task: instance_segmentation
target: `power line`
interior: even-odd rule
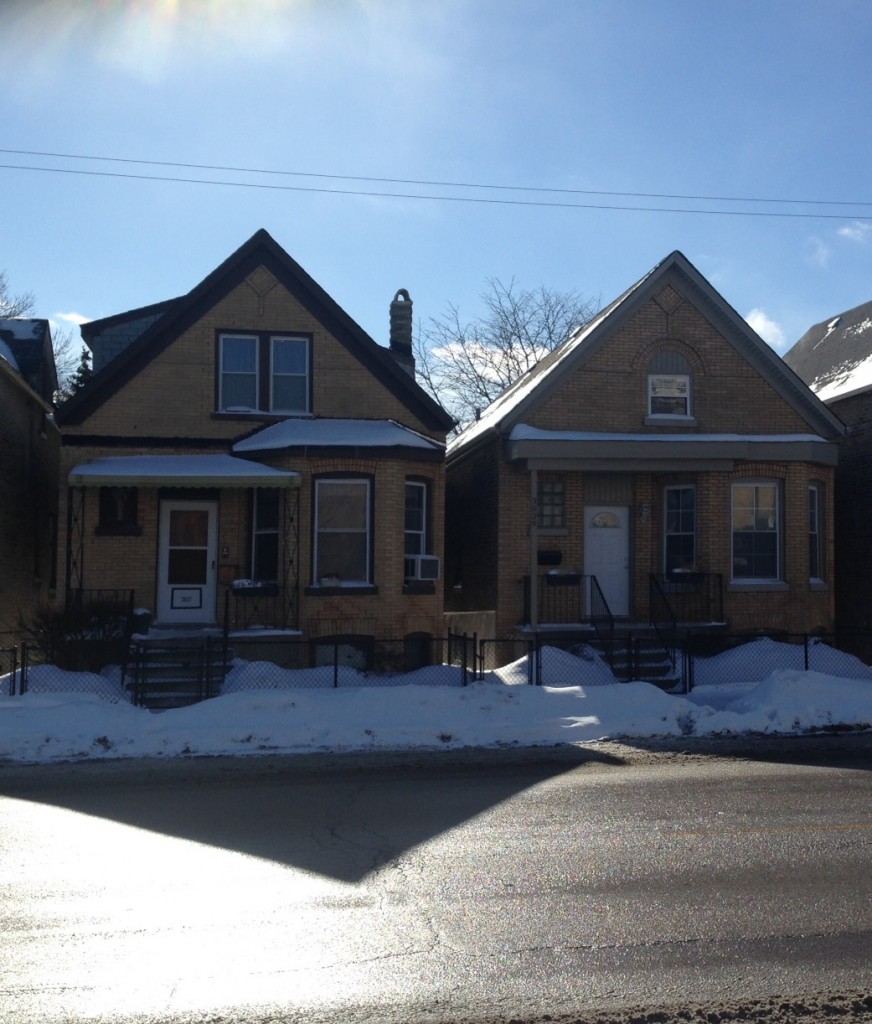
[[[0,148],[0,153],[77,160],[82,160],[225,172],[314,178],[347,181],[360,181],[384,184],[401,184],[418,186],[559,194],[678,200],[683,201],[728,202],[830,206],[872,206],[872,201],[848,201],[722,196],[577,189],[468,182],[459,182],[336,174],[268,168],[250,168],[234,166],[137,159],[120,157],[35,151]]]
[[[726,210],[617,204],[583,203],[428,194],[344,189],[297,185],[285,185],[255,182],[217,180],[161,175],[10,164],[0,164],[0,169],[134,180],[244,188],[379,198],[408,199],[426,201],[464,203],[566,209],[583,209],[628,212],[646,212],[717,216],[800,219],[827,219],[844,220],[848,215],[852,220],[872,221],[872,214],[803,212],[799,211],[788,212],[753,210]],[[645,195],[630,193],[593,193],[608,195]],[[810,201],[773,200],[771,202],[814,202]],[[468,186],[477,187],[510,188],[507,186]],[[355,180],[382,180],[386,182],[391,179],[350,179]],[[749,201],[764,203],[768,200],[758,199]],[[304,172],[274,172],[292,174]],[[743,201],[738,199],[722,201]]]

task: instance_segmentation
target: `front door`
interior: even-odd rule
[[[160,507],[157,599],[157,618],[160,623],[187,624],[215,623],[216,619],[216,607],[217,503],[210,501],[190,501],[175,500],[162,502]]]
[[[625,506],[585,506],[584,554],[584,574],[595,576],[611,612],[614,616],[627,616],[629,612],[629,508]]]

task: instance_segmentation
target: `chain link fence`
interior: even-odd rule
[[[589,638],[521,637],[494,639],[454,634],[439,639],[423,634],[394,639],[354,636],[310,638],[265,632],[225,633],[216,630],[214,634],[195,638],[136,637],[121,663],[104,666],[99,672],[65,670],[50,662],[47,650],[24,644],[0,649],[0,696],[16,697],[26,693],[89,693],[154,708],[179,706],[227,693],[268,689],[380,687],[415,685],[462,687],[477,681],[555,687],[616,685],[630,680],[652,682],[671,693],[685,693],[697,686],[761,682],[776,670],[791,669],[847,678],[871,679],[872,633],[830,634],[713,634],[686,638],[668,676],[657,677],[638,651],[621,667]]]

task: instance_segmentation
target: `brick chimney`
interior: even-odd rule
[[[396,293],[390,305],[390,351],[394,358],[401,367],[414,378],[415,374],[415,363],[412,348],[412,303],[408,291],[400,288]]]

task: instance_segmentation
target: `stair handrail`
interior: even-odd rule
[[[649,611],[651,624],[654,632],[670,660],[674,672],[676,666],[677,632],[677,622],[675,614],[664,590],[656,574],[650,573],[649,578]]]
[[[612,669],[614,665],[614,617],[610,609],[597,579],[595,575],[589,575],[590,591],[590,602],[589,617],[596,633],[600,645],[605,654],[607,662]]]

